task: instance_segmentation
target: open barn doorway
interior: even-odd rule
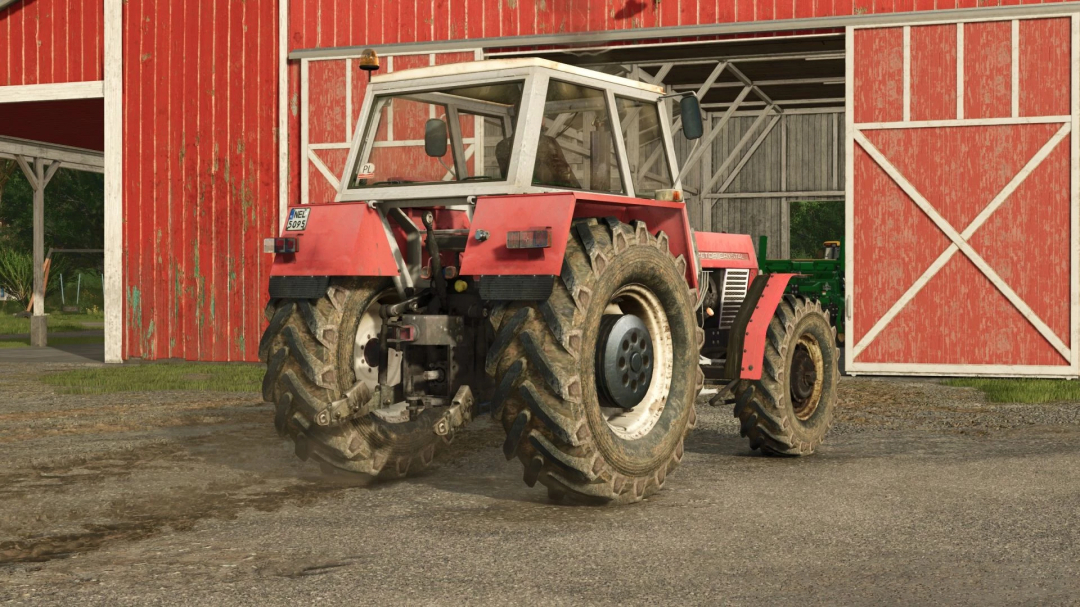
[[[692,226],[697,230],[750,234],[758,247],[761,237],[767,237],[767,258],[822,257],[824,242],[842,239],[844,227],[844,137],[845,52],[843,31],[793,36],[689,42],[662,42],[588,48],[540,50],[503,49],[486,52],[487,57],[537,56],[664,86],[673,92],[694,91],[705,111],[706,136],[697,141],[686,141],[675,128],[679,164],[686,167],[683,180]],[[630,163],[649,163],[649,158],[630,158]]]
[[[101,99],[74,99],[0,104],[0,113],[6,118],[0,128],[0,308],[0,348],[14,358],[36,359],[46,355],[39,348],[50,347],[57,359],[105,361],[105,314],[104,213],[103,104]]]

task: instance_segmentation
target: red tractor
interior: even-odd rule
[[[832,421],[838,372],[834,330],[819,303],[783,294],[791,274],[759,275],[750,236],[692,232],[684,203],[670,130],[677,111],[688,139],[702,136],[701,110],[694,96],[667,95],[660,87],[539,59],[511,59],[438,66],[373,77],[334,202],[291,207],[282,236],[267,240],[265,249],[275,254],[260,355],[267,365],[262,393],[275,406],[277,430],[294,441],[296,453],[329,469],[396,478],[426,467],[455,432],[476,415],[490,413],[505,427],[504,455],[521,460],[526,484],[542,483],[552,499],[631,503],[658,491],[684,455],[684,439],[696,421],[695,404],[707,375],[722,386],[719,398],[730,397],[752,448],[783,455],[810,455],[823,439]]]

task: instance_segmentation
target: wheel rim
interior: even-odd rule
[[[659,299],[646,286],[633,284],[624,286],[614,294],[604,312],[605,317],[617,315],[617,319],[608,319],[597,348],[601,350],[612,344],[621,349],[623,342],[636,335],[638,341],[623,351],[624,365],[619,370],[617,357],[612,365],[598,353],[595,371],[597,387],[605,386],[610,394],[613,383],[621,388],[623,406],[608,406],[616,403],[601,398],[600,406],[603,417],[614,434],[625,440],[637,440],[647,435],[654,428],[666,405],[672,377],[673,345],[668,318]],[[638,355],[638,369],[633,374],[633,353]],[[633,390],[624,390],[631,385],[631,374],[638,383]],[[627,385],[622,384],[623,375],[616,370],[626,371]],[[641,395],[636,404],[624,400]],[[613,331],[616,338],[611,343],[605,338],[611,336]],[[605,367],[613,372],[605,378]],[[647,383],[642,390],[641,379]]]
[[[795,415],[800,421],[806,421],[814,414],[820,402],[823,390],[824,370],[823,358],[820,345],[814,337],[808,333],[801,335],[797,342],[793,353],[789,372],[790,384],[790,397]]]
[[[357,382],[362,382],[373,392],[378,385],[379,365],[379,337],[383,324],[381,309],[384,303],[392,303],[396,296],[393,290],[387,290],[372,299],[365,310],[361,314],[354,339],[353,358],[353,370]],[[372,411],[375,415],[387,422],[398,423],[408,421],[407,404],[402,402]]]
[[[642,401],[650,385],[654,360],[652,340],[648,330],[641,318],[633,314],[605,314],[602,319],[597,351],[597,377],[598,395],[605,406],[630,410]]]

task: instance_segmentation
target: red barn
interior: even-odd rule
[[[777,254],[785,254],[791,200],[846,200],[848,371],[866,373],[1078,376],[1080,367],[1080,230],[1078,224],[1080,81],[1080,3],[1013,1],[737,0],[411,0],[258,2],[74,0],[0,0],[0,157],[22,157],[44,184],[50,163],[104,172],[106,183],[106,359],[253,360],[262,328],[269,258],[260,253],[261,238],[275,232],[288,203],[332,200],[366,86],[355,60],[366,46],[378,49],[386,71],[492,57],[537,55],[698,93],[708,114],[706,142],[679,151],[695,167],[687,186],[695,228],[773,235]]]

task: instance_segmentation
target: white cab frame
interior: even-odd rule
[[[471,196],[555,192],[564,192],[568,189],[532,185],[532,174],[541,128],[548,82],[552,79],[605,90],[607,99],[607,110],[616,142],[616,150],[626,197],[634,197],[633,181],[629,170],[619,117],[615,107],[615,95],[658,105],[668,161],[675,188],[681,188],[671,134],[670,116],[665,103],[658,103],[665,90],[661,87],[540,59],[528,58],[462,63],[403,71],[374,78],[365,98],[343,174],[339,181],[336,201],[379,201],[464,199]],[[371,119],[373,98],[378,95],[426,91],[447,87],[524,80],[524,88],[507,179],[499,182],[448,182],[410,186],[370,188],[348,188],[348,176],[362,151],[365,128]]]

